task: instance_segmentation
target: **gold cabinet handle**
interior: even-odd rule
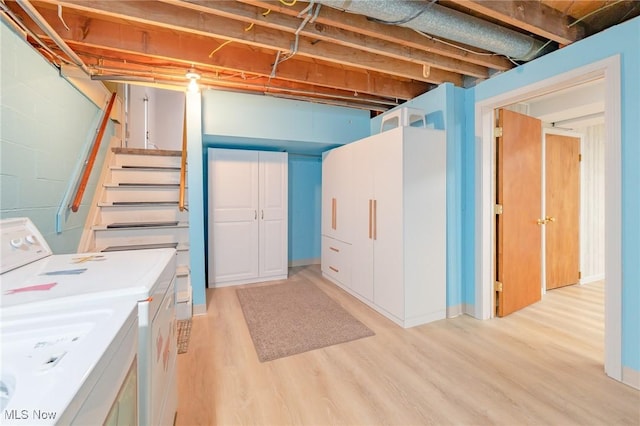
[[[329,266],[329,270],[330,269],[335,272],[338,273],[339,273],[339,270],[336,268],[332,266]]]
[[[336,230],[336,207],[337,201],[336,203],[336,198],[332,198],[332,211],[331,228],[334,230]]]
[[[376,240],[377,240],[377,200],[374,199],[373,202],[373,239]]]
[[[339,252],[339,249],[334,247],[330,247],[332,246],[328,247],[331,248],[329,249],[335,252]]]
[[[372,239],[372,210],[373,212],[372,207],[373,200],[371,199],[369,199],[369,214],[368,231],[369,231],[368,235],[369,239]]]
[[[547,216],[546,218],[545,216],[545,221],[548,222],[555,222],[556,220],[556,218],[555,217]]]
[[[254,210],[254,220],[258,219],[257,218],[257,210]]]
[[[546,224],[547,221],[544,219],[537,219],[536,223],[539,225],[543,225]]]
[[[261,219],[264,219],[264,210],[261,210]]]

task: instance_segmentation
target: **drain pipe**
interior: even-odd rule
[[[66,43],[58,34],[47,22],[45,19],[28,0],[15,0],[21,7],[33,20],[56,44],[61,50],[71,58],[73,62],[81,68],[87,75],[91,76],[91,72],[81,59]]]
[[[491,51],[521,61],[530,61],[539,55],[546,46],[542,42],[534,38],[483,20],[431,2],[419,2],[408,0],[378,1],[357,0],[315,0],[315,2],[349,12],[364,15],[387,24],[394,24],[461,43]]]

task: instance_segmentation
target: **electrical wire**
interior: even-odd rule
[[[211,58],[212,58],[214,54],[218,52],[221,49],[228,44],[232,42],[232,40],[229,40],[223,43],[215,49],[208,55],[210,59]]]
[[[290,2],[288,2],[284,0],[280,0],[280,4],[281,3],[286,6],[288,6],[290,7],[295,5],[297,1],[298,0],[293,0]]]
[[[414,29],[414,31],[423,36],[434,41],[456,48],[463,51],[477,55],[484,56],[505,56],[496,53],[484,52],[479,52],[468,49],[463,47],[432,36],[419,30]]]
[[[614,2],[606,4],[603,6],[591,12],[576,20],[572,23],[566,27],[570,28],[588,17],[601,11],[607,8],[615,5],[621,2],[623,0],[618,0]]]

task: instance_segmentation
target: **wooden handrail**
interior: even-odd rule
[[[182,142],[181,165],[180,176],[179,199],[179,211],[185,211],[185,199],[186,175],[187,153],[187,102],[185,98],[185,103],[183,125],[183,138]]]
[[[71,209],[73,212],[77,212],[81,203],[95,160],[99,151],[100,145],[116,98],[116,93],[114,92],[111,97],[104,112],[104,114],[100,123],[98,131],[94,139],[89,156],[85,163],[82,176],[71,205]]]

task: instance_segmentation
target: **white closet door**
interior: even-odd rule
[[[375,220],[374,265],[373,271],[374,281],[374,303],[395,316],[399,319],[404,319],[404,293],[403,212],[403,146],[401,129],[386,132],[371,146],[374,157],[372,162],[377,173],[374,174],[375,207],[374,216]],[[407,238],[420,238],[410,234]]]
[[[288,158],[286,153],[276,152],[260,152],[259,180],[260,184],[259,197],[259,204],[260,208],[259,215],[260,224],[259,231],[259,273],[260,277],[287,275],[288,260]]]
[[[322,207],[322,234],[351,244],[353,228],[352,224],[353,206],[352,148],[349,144],[326,153],[323,160]]]
[[[258,164],[258,152],[221,149],[209,149],[209,276],[213,278],[213,283],[250,279],[258,276],[258,231],[259,227],[258,214],[259,169]]]
[[[353,229],[352,236],[352,264],[351,289],[366,299],[372,301],[374,297],[373,288],[373,246],[374,242],[373,227],[373,201],[374,197],[373,188],[373,179],[374,167],[372,163],[372,140],[368,139],[367,141],[352,143],[353,193],[353,216],[352,225]]]

